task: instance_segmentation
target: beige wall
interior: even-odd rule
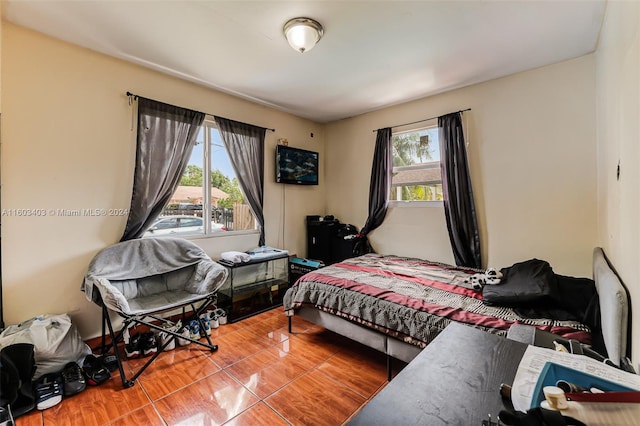
[[[1,58],[2,50],[2,29],[3,25],[2,12],[2,7],[0,7],[0,56]],[[2,92],[1,79],[0,80],[0,114],[2,110],[1,106],[2,102],[2,98],[1,94]],[[0,76],[2,72],[2,64],[0,60]]]
[[[327,125],[327,160],[329,164],[327,210],[342,220],[361,227],[366,221],[370,170],[375,141],[374,129],[410,122],[468,108],[473,111],[464,113],[471,173],[480,224],[484,265],[502,267],[534,257],[548,260],[557,273],[580,276],[591,276],[591,253],[596,241],[595,83],[594,56],[588,55],[580,58],[407,103]],[[453,261],[442,207],[400,207],[391,208],[383,225],[371,234],[371,242],[379,252],[421,257],[449,263]]]
[[[288,138],[290,145],[319,151],[324,158],[324,131],[321,125],[186,82],[47,37],[4,22],[2,33],[2,103],[4,107],[2,133],[2,209],[82,209],[86,208],[127,209],[130,201],[134,162],[135,134],[132,130],[132,110],[125,95],[127,91],[181,106],[276,129],[275,133],[267,132],[265,155],[265,208],[267,244],[302,253],[305,249],[304,215],[324,213],[323,183],[317,187],[285,187],[274,182],[274,151],[277,138]],[[42,313],[70,313],[85,338],[97,335],[100,327],[99,309],[84,299],[80,287],[87,265],[97,251],[119,240],[127,217],[64,217],[47,214],[43,216],[2,216],[2,267],[5,323],[13,324]],[[247,250],[257,244],[258,234],[195,240],[213,257],[226,250]]]
[[[640,162],[640,2],[609,2],[596,56],[598,193],[598,216],[599,242],[630,292],[634,317],[632,329],[632,350],[633,360],[636,364],[640,363],[640,259],[640,173],[638,169]],[[620,163],[620,179],[616,179],[616,168]]]

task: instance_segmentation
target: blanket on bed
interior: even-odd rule
[[[285,310],[289,311],[307,305],[346,318],[418,346],[424,347],[451,322],[460,322],[504,337],[512,324],[527,324],[564,337],[590,343],[590,328],[576,321],[545,318],[525,318],[509,307],[489,306],[483,303],[481,291],[474,290],[468,283],[469,276],[481,271],[417,259],[373,254],[367,254],[308,273],[299,279],[286,293],[283,302]]]

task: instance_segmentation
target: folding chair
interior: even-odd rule
[[[131,378],[126,378],[117,344],[124,340],[124,333],[132,325],[141,325],[202,346],[213,352],[218,349],[207,334],[206,343],[180,334],[187,325],[186,319],[179,330],[165,329],[160,325],[168,320],[160,315],[182,308],[184,318],[186,306],[191,306],[193,318],[198,321],[201,330],[205,327],[200,317],[209,307],[215,304],[218,290],[227,278],[227,270],[216,262],[212,261],[204,251],[192,242],[180,238],[161,237],[139,239],[122,242],[106,248],[99,252],[90,263],[82,288],[88,300],[98,304],[102,310],[102,354],[113,350],[124,388],[132,387],[136,380],[170,343],[169,339],[159,346],[157,351]],[[114,313],[124,319],[120,331],[115,333],[110,313]],[[107,332],[111,342],[106,341]]]

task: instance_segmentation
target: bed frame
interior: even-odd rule
[[[600,303],[602,332],[609,359],[619,366],[621,358],[630,356],[630,306],[628,292],[607,260],[602,249],[598,247],[593,250],[593,275]],[[387,359],[387,366],[388,380],[392,380],[392,362],[393,358],[409,363],[421,352],[421,348],[346,319],[320,310],[312,307],[302,307],[295,310],[295,315],[385,354]],[[292,326],[292,317],[289,316],[289,333],[293,333]]]

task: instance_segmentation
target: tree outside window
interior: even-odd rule
[[[442,180],[440,168],[440,159],[438,133],[438,127],[431,127],[423,129],[394,133],[392,137],[393,153],[393,165],[392,188],[389,200],[398,201],[439,201],[443,200],[442,189]]]

